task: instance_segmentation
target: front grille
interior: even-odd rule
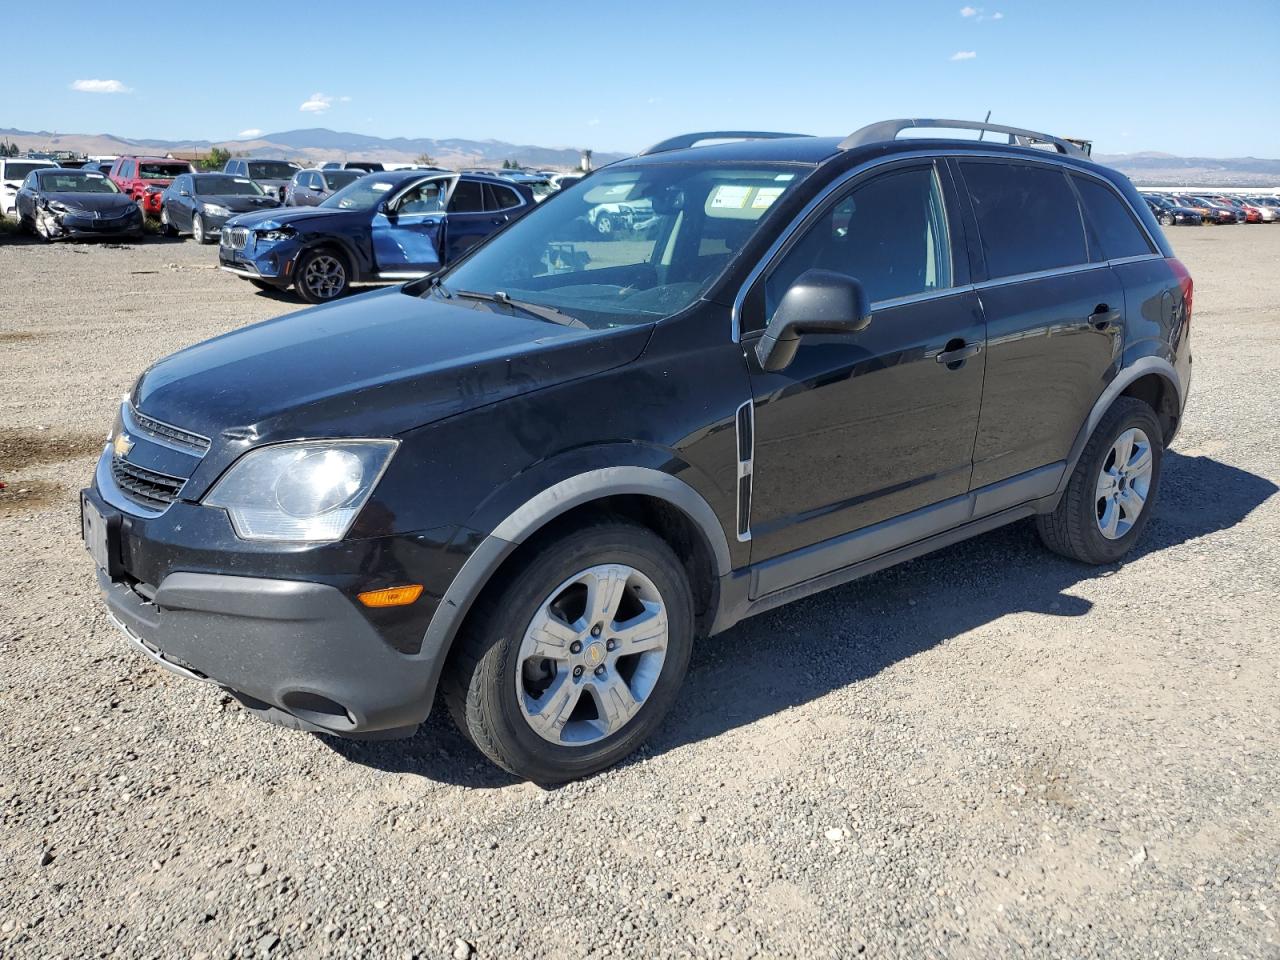
[[[176,499],[185,481],[138,466],[114,454],[110,463],[113,480],[123,495],[136,504],[151,510],[163,510]]]
[[[221,231],[221,235],[220,240],[221,244],[235,250],[243,250],[248,243],[250,232],[247,228],[241,227],[230,227],[224,226]]]
[[[196,454],[203,456],[209,449],[211,444],[209,438],[157,420],[144,414],[131,406],[129,412],[130,418],[139,431],[167,440]]]

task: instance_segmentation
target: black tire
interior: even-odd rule
[[[300,297],[307,303],[318,304],[333,302],[346,294],[350,288],[350,266],[345,255],[327,246],[315,249],[306,251],[299,258],[294,271],[294,288]],[[323,262],[325,257],[335,263],[340,271],[340,277],[336,286],[328,285],[322,290],[308,282],[309,272],[312,266]]]
[[[442,678],[442,692],[456,724],[489,759],[507,771],[540,784],[553,784],[587,776],[613,765],[637,749],[666,715],[683,681],[693,641],[694,621],[692,596],[682,564],[667,543],[647,529],[624,522],[604,521],[573,531],[534,550],[498,584],[487,590],[463,627]],[[550,742],[535,732],[523,714],[515,691],[516,664],[525,631],[540,607],[566,579],[597,564],[626,564],[645,575],[657,588],[667,612],[668,635],[666,657],[653,688],[637,712],[614,733],[593,743],[573,747]]]
[[[1145,403],[1132,397],[1119,397],[1105,415],[1087,443],[1060,502],[1052,513],[1036,516],[1039,536],[1048,548],[1064,556],[1095,565],[1114,563],[1126,554],[1141,537],[1151,517],[1159,492],[1164,448],[1163,431],[1155,412]],[[1098,479],[1116,441],[1124,431],[1137,427],[1147,434],[1151,446],[1152,472],[1145,502],[1128,532],[1116,539],[1106,538],[1099,527],[1097,489]]]
[[[160,216],[161,234],[165,237],[173,238],[179,236],[179,232],[169,219],[169,214],[167,208],[162,207]]]
[[[1160,219],[1163,226],[1171,227],[1176,224],[1176,220],[1174,216],[1170,214],[1166,214]]]

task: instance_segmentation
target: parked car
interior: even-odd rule
[[[295,174],[301,167],[294,162],[268,159],[237,158],[226,161],[222,173],[235,177],[241,177],[253,180],[268,194],[272,195],[283,201],[286,190]]]
[[[573,185],[581,180],[584,174],[558,174],[550,177],[549,181],[554,191],[558,191]]]
[[[90,161],[89,168],[108,176],[110,175],[114,162],[113,160],[106,161]]]
[[[654,208],[646,198],[636,200],[627,202],[607,202],[596,205],[587,212],[586,219],[593,229],[600,234],[607,237],[621,231],[642,230],[655,220]]]
[[[449,262],[535,204],[528,188],[494,178],[400,171],[367,175],[314,206],[246,214],[233,218],[222,228],[219,258],[221,267],[264,288],[292,288],[306,301],[318,304],[344,295],[352,282],[394,281],[423,276]]]
[[[191,173],[195,170],[189,162],[152,157],[127,155],[119,157],[113,162],[109,176],[116,185],[139,206],[145,216],[159,216],[162,206],[161,195],[176,177],[184,173]]]
[[[1259,196],[1250,198],[1251,203],[1258,208],[1262,222],[1280,222],[1280,199],[1275,197]]]
[[[1251,223],[1262,223],[1261,212],[1252,204],[1239,197],[1222,195],[1209,198],[1214,202],[1233,208],[1239,214],[1244,216],[1240,222]]]
[[[280,207],[280,202],[275,196],[267,194],[259,184],[246,177],[237,177],[219,173],[181,174],[164,192],[162,198],[161,222],[163,232],[170,237],[189,232],[198,243],[208,243],[218,239],[222,225],[235,214]]]
[[[359,170],[367,173],[372,172],[384,172],[384,167],[383,163],[368,161],[348,161],[344,162],[327,162],[323,164],[322,169],[327,170]]]
[[[50,160],[25,158],[0,158],[0,210],[6,218],[17,219],[16,198],[24,180],[36,169],[45,168],[56,168],[56,164]]]
[[[35,169],[27,175],[16,196],[16,211],[21,226],[48,241],[113,236],[141,236],[143,229],[143,215],[137,204],[104,175],[96,171],[53,167]]]
[[[1167,196],[1156,194],[1142,194],[1143,198],[1157,219],[1163,226],[1186,225],[1202,225],[1203,217],[1197,210],[1179,205]]]
[[[408,735],[427,716],[438,688],[461,729],[500,767],[542,783],[588,776],[638,749],[675,701],[695,638],[722,632],[747,617],[1029,516],[1048,548],[1088,564],[1115,564],[1139,541],[1158,501],[1164,451],[1181,424],[1191,370],[1192,280],[1129,181],[1060,137],[986,124],[964,124],[1011,140],[897,139],[898,132],[938,121],[883,121],[842,139],[714,132],[679,136],[592,174],[429,278],[230,332],[149,366],[127,396],[82,503],[84,536],[112,617],[139,651],[178,675],[216,682],[262,718],[330,735]],[[614,200],[651,206],[658,221],[646,239],[579,237],[588,210]],[[376,207],[371,177],[343,191]],[[407,184],[389,184],[380,196],[399,202]]]
[[[1184,203],[1200,212],[1206,223],[1221,224],[1233,224],[1240,222],[1235,209],[1200,196],[1177,198],[1179,202]]]
[[[295,173],[286,190],[284,200],[285,206],[315,206],[336,192],[366,175],[362,170],[345,170],[305,169]]]

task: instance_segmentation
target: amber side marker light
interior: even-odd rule
[[[365,592],[358,594],[358,599],[366,606],[372,608],[382,608],[408,605],[414,603],[419,597],[424,589],[422,584],[413,584]]]

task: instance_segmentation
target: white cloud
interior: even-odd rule
[[[958,51],[949,58],[952,61],[962,61],[975,59],[977,55],[975,51]]]
[[[992,20],[1000,20],[1004,19],[1004,15],[1001,11],[990,14],[985,13],[985,8],[975,7],[970,5],[966,5],[960,9],[959,13],[962,18],[973,19],[977,22]]]
[[[316,92],[310,98],[301,104],[299,108],[300,112],[323,113],[330,109],[333,102],[333,98],[322,93]]]
[[[262,130],[255,128],[252,128],[241,131],[237,136],[239,139],[246,139],[255,138],[261,136]]]
[[[1001,20],[1004,18],[1004,14],[1001,12],[997,12],[992,15],[991,20]]]
[[[132,92],[131,88],[127,87],[120,81],[112,79],[108,80],[96,79],[85,79],[83,80],[75,80],[69,87],[75,91],[93,93],[115,94]]]
[[[966,18],[973,17],[980,13],[978,9],[972,6],[965,6],[960,9],[960,16]]]

